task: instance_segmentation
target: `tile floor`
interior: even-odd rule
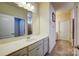
[[[53,56],[73,56],[74,54],[73,48],[71,42],[70,42],[66,40],[56,40],[56,44],[54,48],[50,54],[48,55]]]

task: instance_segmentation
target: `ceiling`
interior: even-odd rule
[[[72,9],[74,5],[74,2],[52,2],[52,4],[56,11],[58,11],[63,10]]]
[[[57,11],[61,11],[69,9],[72,9],[74,5],[74,2],[51,2],[51,3],[55,9]],[[14,6],[18,8],[24,9],[24,8],[16,6],[18,5],[13,2],[7,2],[8,4]],[[34,4],[36,3],[31,3]],[[5,1],[5,3],[6,3],[6,2]]]

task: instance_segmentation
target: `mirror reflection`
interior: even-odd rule
[[[3,14],[0,14],[0,39],[5,38],[13,37],[22,36],[25,34],[25,20],[21,18],[11,16]]]
[[[8,38],[21,36],[26,35],[31,35],[32,33],[32,11],[29,11],[23,8],[24,7],[20,7],[15,3],[11,2],[11,3],[4,2],[3,4],[1,1],[0,6],[0,39]],[[2,8],[1,9],[1,7],[2,7]]]
[[[28,12],[27,16],[28,22],[28,35],[32,34],[32,12]]]
[[[25,23],[24,19],[19,18],[15,18],[14,22],[15,26],[14,25],[15,29],[15,33],[14,31],[15,34],[15,38],[17,36],[21,36],[25,34]]]

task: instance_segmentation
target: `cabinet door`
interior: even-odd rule
[[[48,44],[44,44],[44,56],[48,51]]]
[[[9,56],[27,56],[27,48],[23,48],[23,49],[17,51],[13,53],[9,54]]]
[[[28,52],[29,56],[38,56],[38,48],[36,48]]]
[[[35,43],[29,46],[28,47],[28,52],[29,50],[28,54],[31,56],[40,56],[44,55],[43,52],[43,40],[40,41]]]
[[[44,56],[48,51],[48,38],[45,38],[44,41]]]
[[[39,46],[38,42],[37,42],[33,44],[29,46],[28,47],[29,52],[30,51],[34,49]]]
[[[38,46],[38,54],[39,56],[43,56],[44,55],[43,44],[42,44]]]
[[[37,42],[29,46],[28,47],[29,52],[30,51],[37,47],[41,44],[43,44],[43,40],[41,40]]]
[[[34,49],[30,51],[29,52],[29,56],[43,56],[44,55],[43,52],[43,44],[40,45]]]

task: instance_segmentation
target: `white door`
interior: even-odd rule
[[[64,21],[60,22],[60,39],[66,40],[70,40],[71,42],[72,33],[71,28],[72,30],[72,25],[71,27],[72,21],[70,20],[66,20],[68,21]]]

